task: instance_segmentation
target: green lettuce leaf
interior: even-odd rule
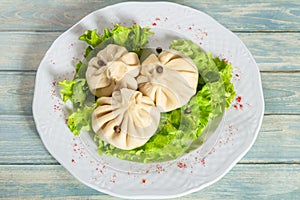
[[[107,44],[116,44],[125,47],[129,51],[136,52],[140,57],[141,53],[143,47],[144,48],[148,41],[149,36],[153,35],[149,27],[143,27],[143,28],[138,25],[134,25],[131,27],[127,27],[116,24],[111,32],[107,29],[105,29],[102,35],[98,35],[97,30],[87,30],[84,34],[79,37],[79,41],[80,40],[87,42],[90,46],[88,46],[85,52],[84,57],[88,57],[89,53],[91,53],[94,48],[99,51],[107,45],[101,45],[102,43]],[[99,49],[99,45],[101,46]]]
[[[113,30],[112,31],[112,37],[114,41],[115,44],[122,46],[127,46],[125,45],[128,40],[128,37],[132,30],[132,29],[127,27],[116,25],[115,25]]]
[[[104,41],[112,36],[112,33],[108,30],[110,29],[105,29],[103,34],[98,36],[96,28],[95,30],[89,30],[85,31],[85,33],[79,37],[79,41],[80,40],[87,42],[90,45],[95,48],[98,45]]]
[[[75,111],[69,116],[67,124],[69,128],[73,133],[75,135],[79,135],[81,130],[82,132],[83,130],[87,131],[91,131],[91,119],[92,113],[96,106],[96,104],[95,104],[91,106],[84,106],[83,108],[79,109],[79,108]]]
[[[60,91],[60,92],[62,96],[62,100],[65,102],[72,99],[73,92],[73,88],[75,81],[76,80],[70,80],[72,81],[67,80],[61,81],[57,84],[63,88]]]
[[[65,102],[68,100],[70,100],[73,104],[74,107],[80,107],[84,105],[84,101],[85,101],[88,94],[89,93],[88,88],[86,81],[87,80],[82,78],[78,78],[70,81],[66,80],[65,80],[58,83],[58,85],[62,86],[62,88],[60,91],[60,92],[62,96],[62,100]]]
[[[217,57],[213,59],[215,60],[214,61],[219,70],[222,77],[223,85],[225,89],[226,108],[228,108],[231,104],[232,100],[235,98],[236,94],[234,87],[234,86],[231,81],[232,75],[232,64],[227,62],[223,59]]]
[[[72,104],[78,105],[78,103],[80,107],[84,105],[83,104],[86,98],[88,90],[88,85],[87,87],[86,79],[75,79],[75,82],[73,86],[73,94],[71,98],[71,101],[74,103]]]

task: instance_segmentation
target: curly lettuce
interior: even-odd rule
[[[90,46],[87,49],[85,55],[86,58],[90,52],[97,47],[102,44],[114,44],[119,45],[124,47],[129,51],[135,52],[139,55],[141,55],[142,47],[143,49],[148,42],[148,37],[152,35],[153,35],[149,27],[143,27],[143,28],[138,25],[134,25],[131,27],[119,26],[121,25],[116,24],[112,30],[112,31],[106,28],[103,33],[102,35],[98,35],[96,30],[87,30],[84,34],[79,37],[79,41],[80,40],[87,42]]]
[[[73,133],[75,136],[79,135],[81,131],[91,131],[91,119],[92,113],[96,106],[96,104],[95,104],[91,106],[84,106],[83,108],[75,110],[69,117],[67,123],[67,124],[69,128]]]

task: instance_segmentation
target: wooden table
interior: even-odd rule
[[[218,182],[200,191],[181,198],[183,199],[300,199],[300,28],[300,0],[288,1],[279,0],[275,1],[246,0],[242,3],[237,0],[224,1],[220,0],[189,0],[181,1],[175,0],[185,5],[198,9],[207,13],[239,36],[247,46],[255,58],[260,68],[266,105],[263,125],[256,142],[248,154],[223,178]],[[33,0],[0,0],[0,7],[0,176],[0,197],[7,199],[63,199],[116,199],[98,192],[80,183],[67,172],[47,151],[43,145],[35,128],[31,109],[36,71],[43,56],[53,41],[64,31],[90,12],[121,1],[73,0],[47,0],[43,1]]]

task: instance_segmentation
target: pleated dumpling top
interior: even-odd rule
[[[92,114],[92,127],[94,131],[102,140],[107,142],[118,148],[125,150],[128,150],[136,148],[145,144],[156,131],[160,120],[160,112],[152,100],[148,97],[143,95],[141,92],[125,88],[123,88],[118,91],[114,91],[111,97],[100,97],[97,102],[98,106]]]
[[[138,57],[136,53],[127,51],[126,48],[117,45],[111,44],[102,50],[98,52],[97,56],[93,58],[89,61],[88,66],[86,73],[86,79],[91,93],[98,97],[105,96],[111,96],[114,90],[118,90],[122,88],[127,88],[135,90],[137,89],[137,83],[135,77],[137,77],[139,73],[140,69],[140,62]]]
[[[178,108],[186,104],[196,92],[198,81],[198,70],[193,61],[190,59],[180,54],[179,52],[175,51],[168,50],[161,53],[157,56],[154,54],[152,54],[143,61],[140,74],[137,79],[139,90],[145,95],[150,97],[160,109],[163,112],[167,112]]]

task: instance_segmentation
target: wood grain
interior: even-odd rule
[[[264,118],[261,130],[254,145],[245,157],[239,163],[300,163],[300,149],[298,144],[300,143],[300,122],[300,115],[266,115]],[[48,152],[43,145],[35,128],[34,122],[31,116],[0,116],[0,129],[2,133],[0,136],[0,164],[10,163],[11,164],[57,164],[57,162]]]
[[[0,102],[0,114],[19,114],[30,115],[32,112],[31,108],[33,95],[34,86],[35,78],[35,73],[13,72],[0,72],[0,97],[1,95]]]
[[[281,71],[300,70],[300,62],[294,58],[300,55],[300,33],[237,33],[237,34],[250,50],[257,62],[261,71]],[[36,70],[38,67],[41,60],[52,43],[62,32],[47,32],[43,33],[29,32],[0,32],[0,51],[2,55],[0,58],[0,70]]]
[[[240,163],[296,163],[300,163],[300,150],[299,145],[300,141],[300,122],[300,115],[265,115],[263,121],[262,126],[257,139],[250,151],[247,154],[241,161]]]
[[[37,70],[38,67],[47,50],[53,42],[61,33],[46,33],[24,32],[0,32],[0,51],[2,55],[0,58],[0,70]]]
[[[1,132],[0,137],[0,164],[14,163],[17,164],[27,163],[36,164],[58,164],[56,160],[50,155],[44,146],[36,130],[34,122],[32,116],[13,116],[10,115],[6,116],[0,116],[0,128]]]
[[[268,114],[300,114],[300,73],[262,73],[262,81],[265,103],[266,107],[265,108],[265,113]]]
[[[300,114],[300,73],[262,73],[263,89],[265,101],[266,106],[265,111],[266,114]],[[0,72],[0,96],[2,97],[0,100],[0,105],[5,105],[0,107],[0,114],[21,115],[19,114],[30,115],[32,114],[31,104],[32,106],[33,91],[35,80],[35,72]]]
[[[300,62],[296,58],[300,53],[300,33],[237,33],[237,34],[247,47],[253,56],[257,63],[261,71],[300,71]]]
[[[204,0],[199,3],[193,0],[183,0],[185,1],[173,0],[176,2],[202,11],[210,15],[225,26],[234,31],[300,31],[300,2],[296,0],[290,1],[279,0],[275,2],[271,1],[253,1],[249,0],[241,2],[233,0],[227,1],[218,0],[214,1]],[[14,1],[6,0],[1,0],[0,30],[4,31],[13,30],[29,30],[50,31],[65,30],[74,24],[89,13],[93,11],[115,3],[121,2],[121,0],[104,1],[90,0],[84,2],[77,0],[69,0],[53,1],[49,0],[43,1],[25,0],[27,1],[19,0]]]
[[[297,199],[300,195],[300,165],[237,165],[222,179],[218,182],[200,191],[180,198],[185,200],[192,199],[197,199],[201,196],[201,199],[246,199],[254,197],[257,199]],[[105,195],[80,183],[65,170],[60,166],[56,165],[20,166],[9,165],[7,166],[0,166],[0,197],[7,199],[37,199],[35,198],[50,199],[60,198],[69,199],[118,199],[113,197]]]

